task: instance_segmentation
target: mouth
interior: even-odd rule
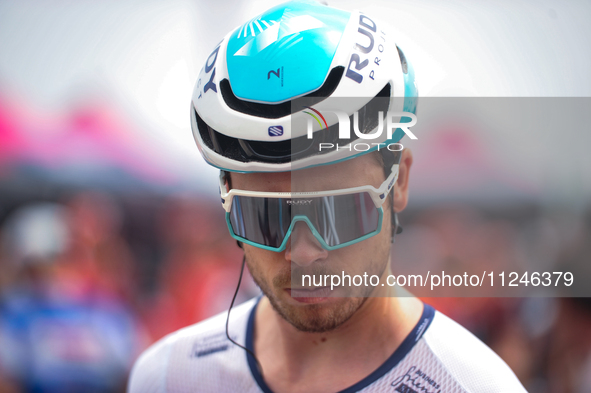
[[[320,303],[325,300],[331,295],[331,291],[329,287],[318,287],[316,288],[286,288],[285,291],[295,300],[301,303],[312,304]]]

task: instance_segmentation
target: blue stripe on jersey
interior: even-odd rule
[[[251,353],[245,351],[249,367],[252,375],[255,380],[260,388],[264,393],[274,393],[268,386],[264,380],[258,368],[257,363]],[[253,342],[254,332],[254,325],[256,310],[263,296],[260,296],[252,309],[248,320],[247,327],[245,343],[247,349],[254,353],[254,346]]]
[[[435,315],[435,311],[433,307],[425,303],[421,317],[413,329],[401,344],[394,352],[384,363],[368,376],[359,382],[337,393],[352,393],[357,392],[369,386],[382,377],[395,367],[412,349],[415,345],[422,337],[430,325]],[[248,364],[253,377],[256,381],[261,390],[265,393],[274,393],[267,385],[258,369],[255,359],[247,352],[246,353]],[[246,339],[245,343],[247,348],[254,353],[253,337],[255,316],[257,307],[261,298],[260,296],[250,314],[247,326]]]

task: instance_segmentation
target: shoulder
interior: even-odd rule
[[[229,360],[237,358],[236,352],[244,352],[239,348],[234,347],[227,339],[225,331],[227,311],[206,320],[182,329],[168,335],[151,346],[141,354],[133,366],[129,380],[128,393],[162,393],[179,390],[171,388],[175,381],[197,379],[203,379],[205,372],[209,379],[224,370],[215,370]],[[257,299],[252,299],[232,309],[230,320],[230,336],[237,342],[244,342],[247,322],[253,307],[257,304]],[[207,364],[202,360],[207,358]]]
[[[436,312],[431,325],[423,337],[429,348],[447,370],[469,392],[497,393],[526,392],[516,376],[506,363],[491,349],[466,329],[440,312]]]

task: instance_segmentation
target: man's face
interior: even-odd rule
[[[255,281],[265,294],[276,311],[287,321],[301,331],[322,332],[334,329],[349,319],[363,304],[374,288],[370,286],[358,288],[354,296],[340,287],[329,297],[321,297],[315,291],[306,296],[306,290],[292,282],[292,275],[299,278],[303,274],[315,276],[329,274],[342,275],[343,271],[350,276],[367,274],[382,277],[388,264],[391,238],[391,206],[387,206],[390,199],[383,206],[384,212],[381,231],[376,235],[355,244],[331,251],[324,250],[304,222],[297,222],[283,252],[275,252],[244,244],[247,265]],[[292,172],[274,173],[231,174],[232,187],[242,190],[276,192],[334,190],[369,185],[378,188],[385,179],[383,168],[375,157],[368,154],[335,164]],[[404,162],[400,162],[403,171]]]

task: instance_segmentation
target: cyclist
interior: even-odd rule
[[[229,33],[208,57],[196,83],[191,110],[194,137],[205,161],[221,170],[220,191],[230,233],[244,249],[244,260],[263,295],[220,315],[167,336],[145,352],[134,366],[129,383],[130,393],[175,392],[525,392],[510,368],[488,347],[462,327],[413,296],[401,296],[390,286],[303,285],[298,278],[321,274],[375,275],[383,282],[390,273],[390,248],[394,235],[400,231],[395,214],[405,208],[408,200],[409,172],[413,159],[409,149],[390,148],[406,133],[402,126],[392,133],[377,134],[378,123],[366,120],[380,108],[405,112],[412,119],[416,110],[417,91],[412,67],[395,43],[393,32],[377,19],[359,12],[348,12],[316,3],[292,2],[274,7]],[[352,115],[356,135],[367,134],[358,138],[347,137],[335,116],[324,116],[330,110]],[[361,140],[369,148],[348,147]]]

